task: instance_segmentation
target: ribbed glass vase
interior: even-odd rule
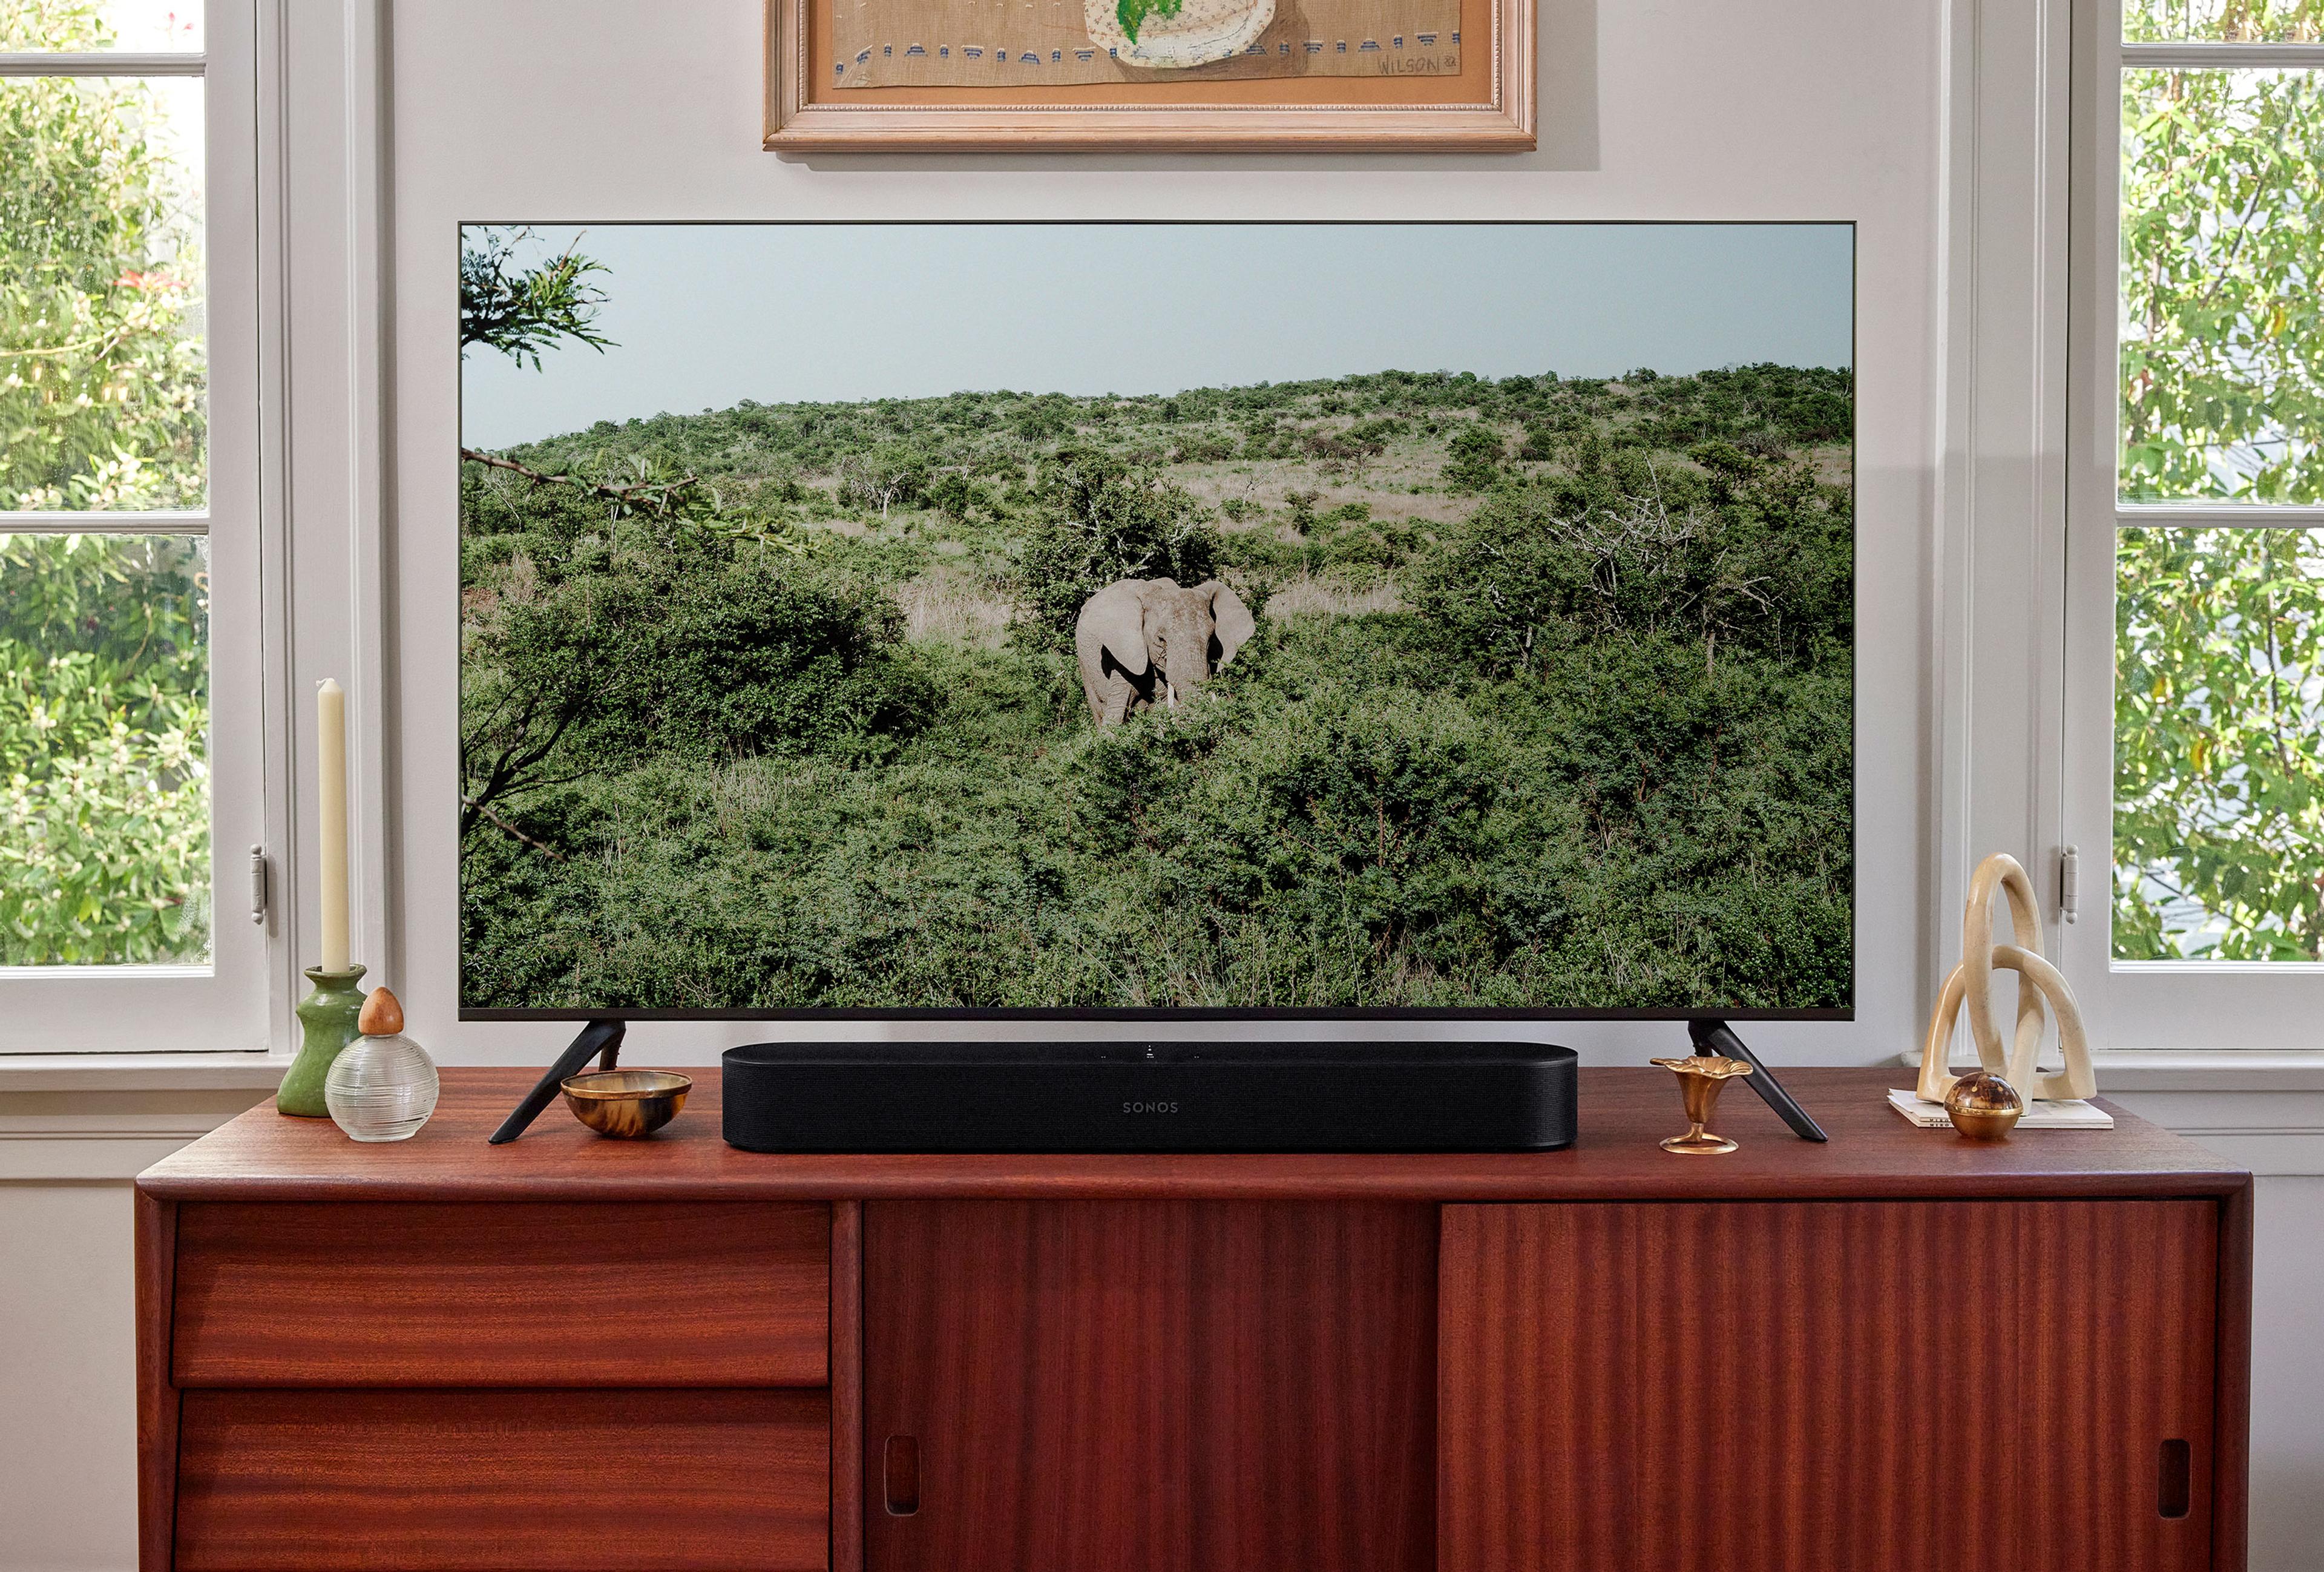
[[[324,1085],[329,1115],[351,1140],[381,1142],[404,1140],[417,1133],[431,1115],[438,1096],[438,1075],[431,1059],[418,1044],[401,1034],[358,1037],[334,1060]]]

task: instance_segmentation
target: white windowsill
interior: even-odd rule
[[[290,1062],[290,1056],[256,1050],[246,1052],[67,1053],[0,1056],[0,1182],[126,1182],[149,1166],[255,1105],[267,1101]]]
[[[189,1091],[267,1089],[278,1085],[292,1057],[255,1050],[244,1052],[0,1054],[0,1093],[105,1091]]]
[[[2324,1092],[2324,1050],[2119,1050],[2092,1054],[2102,1091]],[[1909,1061],[1917,1065],[1916,1054]]]

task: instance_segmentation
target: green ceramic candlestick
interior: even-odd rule
[[[359,1035],[357,1022],[365,994],[357,985],[366,968],[352,963],[346,970],[332,972],[316,966],[304,971],[314,988],[295,1010],[302,1024],[302,1046],[281,1084],[276,1100],[279,1114],[326,1119],[329,1114],[325,1095],[326,1077],[338,1054]]]

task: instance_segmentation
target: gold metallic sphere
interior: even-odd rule
[[[632,1140],[663,1127],[682,1108],[692,1084],[690,1077],[664,1070],[615,1070],[581,1073],[563,1079],[561,1086],[567,1106],[584,1124],[604,1135]]]
[[[1999,1140],[2006,1138],[2024,1113],[2024,1100],[2005,1077],[1989,1071],[1978,1070],[1961,1077],[1946,1096],[1944,1105],[1950,1122],[1963,1135],[1975,1140]]]

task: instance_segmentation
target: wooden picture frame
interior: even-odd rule
[[[768,83],[764,148],[778,153],[918,151],[1530,152],[1536,146],[1536,15],[1535,0],[1459,0],[1462,32],[1489,41],[1489,48],[1466,50],[1457,75],[1307,76],[1090,83],[1066,87],[825,88],[817,63],[830,52],[835,0],[767,0]]]

